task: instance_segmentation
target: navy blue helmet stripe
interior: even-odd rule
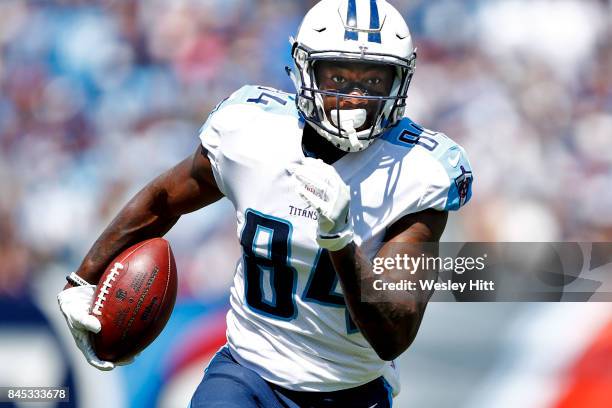
[[[370,0],[370,29],[379,29],[379,14],[377,5],[376,0]],[[381,43],[381,37],[380,33],[368,33],[368,41],[371,42]]]
[[[356,0],[349,0],[348,4],[347,19],[347,25],[350,27],[357,28],[357,17]],[[344,40],[358,40],[358,32],[354,31],[345,30],[345,35]]]

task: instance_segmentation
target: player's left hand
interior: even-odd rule
[[[113,369],[117,366],[127,365],[133,362],[135,356],[115,363],[99,359],[94,352],[93,347],[90,341],[90,333],[98,333],[101,329],[101,325],[97,318],[89,313],[93,300],[96,287],[95,285],[84,285],[75,287],[68,288],[60,292],[57,297],[60,310],[65,318],[69,328],[77,346],[81,351],[89,364],[102,371],[108,371]]]
[[[90,364],[100,370],[105,371],[111,370],[116,366],[111,362],[100,360],[96,355],[90,342],[89,333],[98,333],[101,329],[100,321],[88,313],[91,306],[96,288],[96,285],[84,285],[66,289],[59,293],[57,297],[60,309],[65,318],[76,344]]]
[[[341,249],[353,240],[353,229],[349,218],[350,196],[350,189],[343,181],[335,169],[321,160],[312,158],[305,158],[302,162],[289,170],[298,182],[297,190],[300,196],[318,212],[318,234],[317,241],[320,247],[333,251]]]

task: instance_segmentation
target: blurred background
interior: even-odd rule
[[[231,204],[225,201],[183,218],[169,234],[180,271],[179,301],[164,334],[131,365],[103,374],[88,366],[76,348],[57,308],[55,296],[100,232],[129,197],[152,178],[192,152],[198,143],[197,132],[210,111],[219,101],[244,84],[260,84],[293,91],[283,66],[291,65],[289,39],[314,1],[260,0],[180,0],[36,1],[0,0],[0,385],[70,385],[73,407],[185,407],[210,357],[224,342],[224,317],[234,265],[239,253]],[[467,149],[475,175],[474,196],[469,206],[451,217],[444,239],[451,241],[610,241],[612,237],[612,8],[610,1],[548,0],[390,0],[408,20],[418,51],[417,70],[409,92],[408,114],[416,122],[449,135]],[[608,303],[432,303],[416,342],[400,359],[404,389],[395,402],[397,407],[612,407],[612,306]]]

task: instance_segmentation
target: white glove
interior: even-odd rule
[[[66,289],[59,293],[57,297],[60,309],[65,318],[76,343],[76,344],[90,364],[100,370],[106,371],[111,370],[115,367],[114,363],[100,360],[95,353],[89,339],[90,332],[97,333],[101,330],[101,325],[97,318],[89,314],[89,311],[94,298],[96,287],[95,285],[85,285]]]
[[[340,250],[353,240],[353,230],[349,218],[350,196],[350,190],[333,167],[319,159],[305,158],[301,163],[290,169],[290,173],[295,177],[298,182],[297,190],[299,195],[312,207],[318,212],[318,231],[317,241],[320,247],[333,251]]]

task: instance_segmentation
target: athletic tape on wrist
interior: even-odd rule
[[[71,273],[71,274],[66,277],[66,280],[74,286],[86,286],[91,285],[91,284],[79,276],[74,272]]]
[[[317,242],[320,247],[327,249],[330,251],[336,251],[342,249],[352,241],[354,236],[352,228],[348,228],[343,231],[332,235],[318,234],[317,238]]]

